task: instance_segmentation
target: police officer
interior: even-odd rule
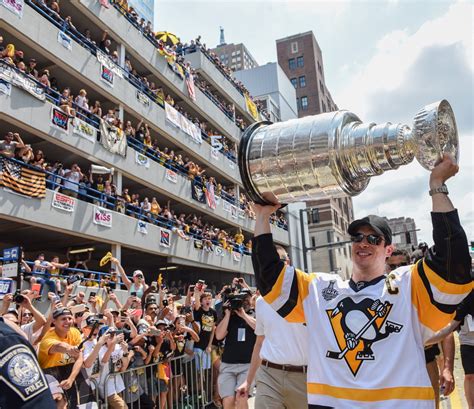
[[[35,352],[30,343],[15,329],[15,324],[6,321],[0,316],[0,408],[45,409],[51,409],[56,407],[43,372],[39,365]]]

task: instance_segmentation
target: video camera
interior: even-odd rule
[[[238,294],[230,294],[226,295],[225,299],[227,299],[224,301],[229,301],[229,306],[230,310],[237,310],[243,307],[243,303],[247,295],[248,294],[242,293]]]

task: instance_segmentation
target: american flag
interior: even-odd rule
[[[209,182],[207,182],[206,185],[206,197],[207,203],[210,208],[214,210],[216,208],[217,204],[215,198],[214,187],[213,183]]]
[[[4,158],[0,158],[0,185],[17,193],[31,197],[44,198],[46,191],[46,176],[44,172],[31,169],[24,166],[16,162]]]
[[[188,91],[190,98],[194,101],[196,101],[196,97],[194,81],[193,75],[188,71],[190,70],[186,70],[185,73],[185,79]]]

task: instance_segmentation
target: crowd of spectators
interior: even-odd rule
[[[128,5],[127,0],[111,0],[111,3],[117,6],[120,11],[127,17],[129,21],[133,24],[159,49],[166,49],[167,53],[174,56],[174,60],[182,66],[183,70],[187,70],[188,64],[184,58],[185,54],[195,53],[198,48],[210,59],[219,70],[232,84],[242,95],[248,95],[251,100],[256,104],[258,110],[264,117],[268,119],[268,114],[261,102],[252,98],[249,91],[242,82],[237,80],[232,76],[233,71],[221,62],[218,56],[207,48],[205,44],[201,43],[201,36],[199,36],[188,44],[180,41],[173,45],[168,45],[156,37],[152,29],[152,23],[139,16],[134,7]],[[209,87],[203,84],[201,79],[194,77],[199,81],[198,86],[201,90],[221,108],[226,115],[233,119],[240,128],[244,129],[247,125],[241,116],[235,114],[235,107],[232,108],[232,104],[229,104],[214,92],[210,92]]]
[[[58,256],[47,262],[42,252],[33,263],[22,262],[22,278],[30,280],[30,289],[4,295],[0,307],[0,316],[15,328],[36,350],[39,363],[45,374],[57,408],[75,407],[96,401],[97,397],[113,408],[124,408],[136,405],[145,408],[171,408],[195,399],[201,402],[212,398],[219,408],[220,400],[217,387],[212,384],[211,371],[215,371],[217,383],[221,359],[231,347],[231,340],[225,343],[224,325],[229,327],[229,316],[251,322],[256,297],[243,278],[235,278],[220,290],[211,293],[204,280],[185,285],[184,298],[160,279],[148,284],[141,270],[136,270],[129,276],[118,259],[110,257],[111,271],[97,280],[64,273],[74,261],[60,264]],[[64,285],[60,293],[56,284],[60,276]],[[85,291],[81,284],[94,287]],[[192,376],[192,371],[198,371],[199,378]],[[123,293],[116,292],[122,286]]]
[[[127,187],[120,192],[113,183],[111,175],[94,175],[91,171],[83,173],[76,162],[67,167],[62,161],[46,157],[41,149],[34,151],[31,145],[24,143],[19,132],[5,132],[4,140],[0,140],[0,155],[18,160],[31,165],[39,167],[47,172],[47,187],[52,190],[60,189],[66,194],[90,202],[94,202],[104,207],[156,224],[173,229],[183,238],[196,237],[215,242],[220,240],[232,243],[232,236],[222,231],[209,223],[203,223],[202,218],[195,215],[176,214],[169,204],[161,206],[154,197],[141,196],[137,193],[131,193]],[[188,158],[175,153],[167,148],[160,150],[155,140],[152,144],[149,127],[141,120],[135,128],[127,120],[124,130],[127,137],[139,141],[147,152],[151,152],[160,162],[164,166],[177,171],[203,186],[213,183],[216,197],[233,203],[241,209],[248,218],[255,218],[250,202],[245,193],[241,192],[238,201],[233,186],[228,187],[216,182],[213,177],[207,177],[203,168]],[[286,230],[288,224],[283,214],[272,215],[271,223]],[[119,124],[112,109],[103,118],[114,124]],[[239,245],[237,251],[246,252]],[[207,251],[213,246],[206,246]]]

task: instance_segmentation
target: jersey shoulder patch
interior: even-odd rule
[[[15,344],[8,348],[4,351],[0,353],[0,380],[6,383],[7,387],[16,393],[23,401],[27,401],[48,389],[48,385],[46,381],[43,373],[36,358],[28,347],[24,345]]]

